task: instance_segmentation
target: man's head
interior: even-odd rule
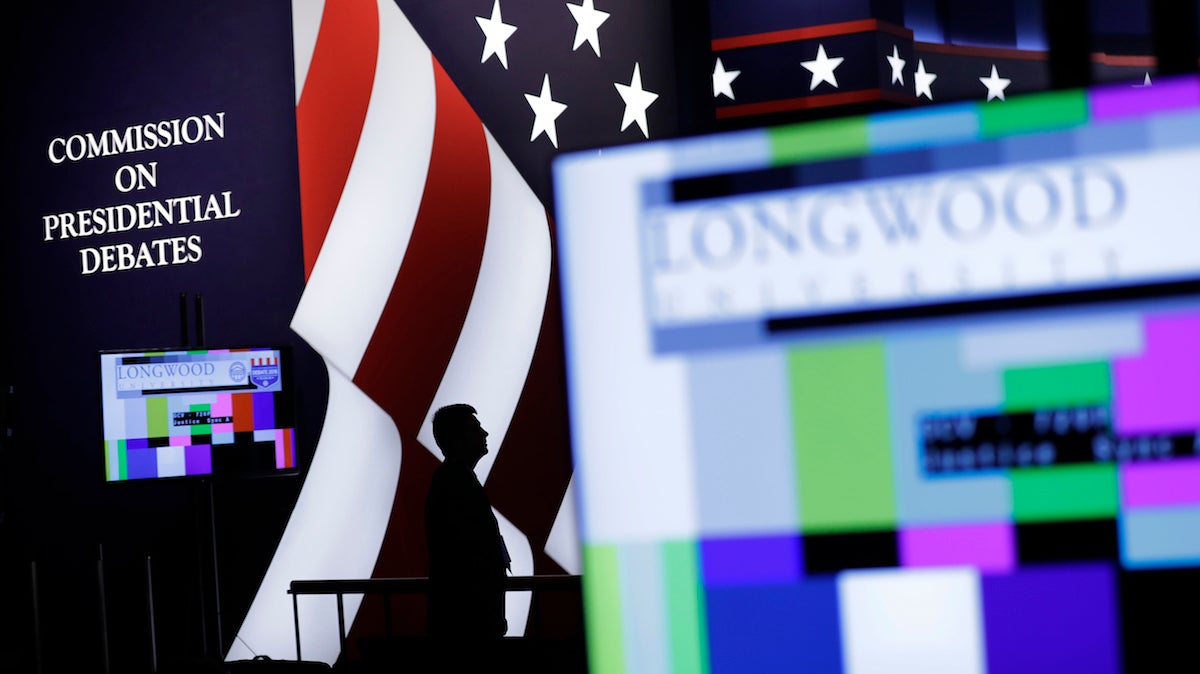
[[[486,440],[488,434],[482,427],[476,416],[476,409],[467,404],[453,404],[437,409],[432,420],[432,429],[435,440],[447,460],[466,464],[472,468],[488,452]]]

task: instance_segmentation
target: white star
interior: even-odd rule
[[[810,83],[810,91],[814,90],[821,82],[827,82],[835,88],[839,87],[833,71],[844,61],[843,57],[828,58],[824,49],[823,44],[819,44],[817,56],[814,60],[801,62],[801,65],[812,73],[812,79]]]
[[[993,64],[990,77],[980,77],[979,81],[987,87],[987,101],[990,101],[997,97],[1002,101],[1006,100],[1004,92],[1011,82],[1008,78],[999,78],[996,66]]]
[[[914,81],[916,94],[918,98],[922,95],[926,96],[929,100],[933,100],[931,89],[931,84],[937,79],[938,75],[926,71],[923,63],[923,59],[919,59],[918,63],[918,67],[914,75]]]
[[[609,18],[610,13],[594,9],[594,0],[582,0],[582,5],[573,5],[567,2],[567,6],[577,23],[577,28],[574,40],[573,50],[577,50],[585,41],[591,45],[597,57],[601,56],[598,35],[598,28]]]
[[[552,100],[548,73],[544,78],[540,95],[525,94],[528,103],[535,115],[533,126],[530,138],[530,142],[536,139],[541,133],[545,133],[556,149],[557,147],[557,136],[555,120],[564,112],[568,105]]]
[[[636,63],[630,85],[625,85],[618,83],[614,84],[625,104],[625,110],[621,128],[621,132],[625,130],[636,121],[644,136],[648,138],[648,132],[646,114],[647,109],[660,95],[644,90],[642,86],[640,71],[640,64]]]
[[[506,42],[517,29],[514,25],[503,23],[499,0],[495,0],[490,18],[475,17],[478,24],[485,36],[485,42],[480,63],[486,62],[490,56],[495,55],[506,70],[508,68]]]
[[[740,74],[740,70],[726,71],[720,58],[717,58],[716,65],[712,75],[713,83],[713,92],[714,98],[724,95],[732,100],[735,99],[731,84]]]
[[[899,57],[898,51],[898,47],[894,45],[892,54],[886,57],[891,69],[891,82],[894,83],[904,84],[903,69],[907,61]]]

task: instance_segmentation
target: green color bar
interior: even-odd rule
[[[145,400],[146,404],[147,424],[147,437],[168,437],[170,424],[167,400],[165,397],[147,397]]]
[[[1111,380],[1109,363],[1104,361],[1047,366],[1006,369],[1003,374],[1005,397],[1004,408],[1009,411],[1027,411],[1040,408],[1107,404],[1111,399]]]
[[[1010,101],[982,103],[978,105],[981,135],[985,138],[994,138],[1017,134],[1054,130],[1085,125],[1088,118],[1088,106],[1086,92],[1081,89],[1017,97]]]
[[[865,116],[822,121],[784,127],[768,131],[773,163],[777,165],[816,160],[865,155],[869,153],[867,122]]]
[[[583,595],[586,619],[586,636],[588,645],[589,671],[599,674],[621,674],[625,672],[623,645],[617,548],[611,545],[583,545]]]
[[[672,668],[674,674],[707,674],[710,670],[707,629],[706,605],[700,573],[699,551],[696,542],[669,542],[663,544],[662,552],[665,572]]]
[[[105,477],[106,481],[112,481],[113,477],[111,473],[111,461],[112,457],[111,452],[115,451],[115,448],[111,448],[108,440],[104,440],[104,455]]]
[[[1010,474],[1012,487],[1014,519],[1018,522],[1029,522],[1102,518],[1115,517],[1119,506],[1117,471],[1115,464],[1083,464],[1011,470]]]
[[[791,350],[788,359],[801,527],[804,532],[843,532],[892,528],[896,522],[884,348],[881,340],[854,344]]]
[[[119,440],[117,445],[119,473],[118,480],[128,480],[127,453],[126,440]]]
[[[191,435],[208,435],[212,433],[211,424],[198,424],[191,427]],[[194,404],[189,406],[189,410],[193,412],[207,412],[211,413],[211,404]]]

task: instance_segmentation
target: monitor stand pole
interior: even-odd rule
[[[216,623],[217,651],[220,659],[224,660],[224,652],[222,618],[219,579],[219,569],[217,539],[217,532],[215,508],[215,496],[213,481],[210,477],[203,480],[207,483],[212,556],[213,584],[213,594]]]

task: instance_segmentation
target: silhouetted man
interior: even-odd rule
[[[431,635],[440,640],[476,642],[498,640],[506,631],[504,586],[509,560],[488,498],[474,471],[474,467],[487,452],[487,435],[469,404],[444,406],[435,412],[432,422],[434,438],[446,459],[435,471],[426,503],[426,528],[430,562],[430,583],[428,626]]]

